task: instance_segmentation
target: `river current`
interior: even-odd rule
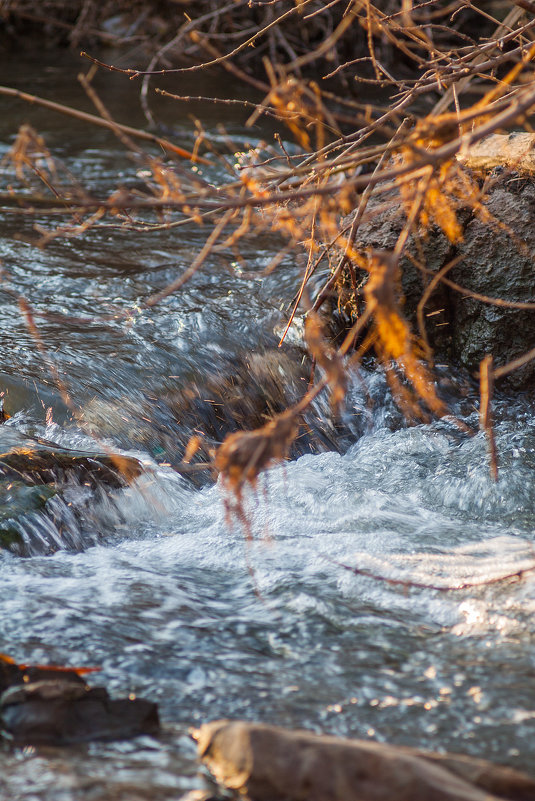
[[[138,693],[158,702],[163,723],[162,736],[65,748],[0,749],[0,790],[9,799],[174,799],[201,785],[188,728],[219,717],[242,718],[421,747],[468,753],[534,772],[531,742],[535,734],[535,575],[451,592],[405,587],[350,572],[342,565],[359,567],[379,576],[452,587],[513,573],[534,564],[535,420],[526,399],[499,398],[497,406],[498,483],[490,479],[486,441],[482,435],[466,436],[447,420],[408,428],[394,407],[381,374],[365,371],[349,392],[347,414],[367,419],[357,439],[343,451],[309,454],[268,472],[245,500],[254,538],[248,541],[240,525],[228,526],[220,485],[197,488],[138,447],[148,472],[130,487],[98,502],[86,527],[95,529],[82,551],[24,558],[0,551],[0,650],[23,662],[101,666],[97,680],[115,695]],[[187,286],[150,311],[110,321],[110,312],[130,312],[188,267],[207,234],[196,226],[149,234],[102,228],[77,239],[57,239],[42,250],[30,244],[33,229],[18,216],[3,211],[0,253],[7,288],[27,296],[34,308],[57,312],[57,318],[37,321],[48,350],[77,405],[129,403],[209,373],[222,355],[242,353],[285,323],[286,306],[299,284],[302,266],[288,260],[267,278],[259,275],[272,258],[274,242],[260,238],[242,248],[248,275],[223,256],[211,261]],[[79,427],[67,412],[12,295],[0,288],[2,341],[0,379],[12,428],[41,435],[66,447],[98,449],[102,440]],[[96,192],[112,191],[118,174],[125,183],[136,182],[136,168],[113,135],[15,101],[2,100],[0,157],[5,154],[20,124],[30,122],[45,138],[48,147]],[[27,59],[14,74],[7,61],[0,62],[1,83],[90,109],[75,79],[79,63],[50,56],[44,66]],[[120,76],[106,75],[98,86],[118,120],[142,127],[134,86]],[[272,132],[254,129],[244,136],[241,118],[195,106],[213,140],[226,138],[217,126],[223,121],[238,150]],[[196,131],[182,106],[160,106],[180,145],[192,147]],[[477,429],[477,411],[470,395],[457,410]],[[83,316],[96,320],[88,326],[75,321]],[[209,83],[194,93],[218,91]]]

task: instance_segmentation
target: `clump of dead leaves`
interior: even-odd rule
[[[439,417],[447,412],[446,407],[437,395],[432,375],[423,361],[421,351],[401,311],[399,298],[396,289],[399,279],[399,261],[389,252],[374,254],[370,260],[368,280],[364,288],[364,294],[367,304],[367,311],[373,318],[373,327],[375,335],[374,347],[377,355],[386,370],[386,375],[394,394],[405,413],[411,418],[425,420],[426,416],[418,401],[424,401],[429,410]],[[393,364],[398,366],[409,383],[404,383],[398,376],[394,369]]]
[[[232,490],[239,499],[245,484],[255,485],[259,474],[274,463],[285,458],[292,443],[297,435],[299,427],[298,419],[300,412],[296,412],[294,407],[275,417],[260,428],[252,431],[240,431],[229,434],[217,451],[214,464],[221,475],[226,488]]]

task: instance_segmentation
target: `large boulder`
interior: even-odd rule
[[[428,338],[438,357],[476,372],[482,359],[488,354],[493,354],[496,368],[502,366],[535,347],[535,309],[522,309],[493,304],[468,293],[508,302],[535,303],[535,225],[535,182],[525,164],[514,163],[522,172],[512,171],[496,164],[498,157],[490,160],[481,156],[474,162],[478,172],[470,170],[471,159],[463,158],[467,179],[475,189],[486,179],[485,189],[480,206],[472,199],[451,198],[462,233],[462,239],[452,244],[438,224],[418,228],[410,237],[401,262],[400,301],[405,314],[417,332],[416,314],[419,301],[433,277],[451,261],[458,260],[437,284],[425,305],[424,316]],[[361,252],[392,251],[406,220],[405,207],[397,189],[385,195],[372,196],[357,234],[356,246]],[[342,302],[337,295],[331,309],[336,325],[348,326],[352,319],[340,319],[340,309],[351,311],[363,306],[362,283],[366,282],[366,272],[357,273],[357,284],[362,284],[354,297],[354,278],[346,269],[336,290],[342,293]],[[510,374],[507,379],[516,389],[535,386],[535,360]],[[340,253],[334,254],[333,265],[340,258]],[[461,292],[449,282],[469,291]]]
[[[484,205],[491,222],[484,222],[479,214],[472,215],[465,226],[464,239],[456,251],[464,257],[452,270],[449,277],[458,284],[479,294],[494,298],[517,302],[535,302],[535,183],[530,179],[525,179],[516,174],[505,175],[490,190]],[[514,309],[497,306],[464,296],[452,289],[448,289],[448,303],[451,320],[451,339],[453,356],[466,366],[475,370],[485,355],[492,352],[498,367],[518,357],[535,346],[535,309],[527,310]],[[509,380],[516,388],[535,384],[535,360],[511,375]]]

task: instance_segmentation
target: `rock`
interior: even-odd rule
[[[143,469],[141,463],[136,459],[118,454],[102,452],[98,453],[69,449],[37,437],[31,437],[10,426],[1,426],[0,431],[0,476],[16,479],[22,479],[31,485],[63,482],[73,478],[94,488],[103,484],[114,489],[124,487],[132,479],[140,475]]]
[[[0,723],[3,735],[8,739],[18,744],[53,744],[60,745],[97,739],[120,739],[134,737],[140,734],[157,732],[159,725],[157,705],[142,698],[131,697],[114,701],[103,687],[89,687],[83,675],[94,672],[97,668],[69,668],[53,666],[21,665],[15,663],[10,657],[0,654]]]
[[[86,683],[81,674],[88,672],[94,672],[94,668],[89,668],[74,669],[42,666],[26,665],[19,665],[12,659],[6,655],[0,654],[0,695],[9,688],[18,685],[22,685],[31,682],[62,679],[61,681],[77,684],[85,687]]]
[[[141,463],[134,458],[107,452],[93,453],[69,449],[36,437],[31,437],[8,425],[1,425],[0,430],[0,547],[22,556],[53,553],[60,548],[79,550],[83,547],[82,522],[90,499],[111,491],[125,488],[132,479],[140,475],[143,469]],[[62,500],[67,493],[71,493],[68,500]],[[79,490],[72,494],[75,487]]]
[[[444,277],[473,293],[510,302],[535,302],[535,288],[533,259],[535,252],[535,229],[532,223],[535,206],[535,183],[531,177],[532,155],[525,173],[508,172],[502,166],[493,172],[483,204],[486,221],[466,203],[454,200],[458,221],[463,231],[463,241],[452,244],[438,226],[418,230],[417,236],[411,236],[400,264],[402,274],[400,292],[404,312],[417,334],[416,310],[423,293],[434,274],[456,257],[461,259]],[[512,309],[471,298],[445,283],[439,283],[424,306],[427,335],[440,360],[446,359],[476,373],[481,360],[489,353],[493,353],[496,367],[502,366],[535,346],[535,310]],[[392,250],[406,220],[401,199],[395,189],[388,194],[370,198],[365,220],[359,227],[356,244],[361,252]],[[535,361],[508,375],[507,381],[514,387],[523,389],[535,386]],[[342,309],[363,308],[361,289],[353,299],[351,276],[347,271],[342,277]],[[342,319],[333,302],[331,310],[335,327],[346,327],[352,320]],[[367,280],[365,271],[357,271],[357,283]],[[482,154],[478,151],[474,163],[481,165]],[[422,272],[414,262],[419,262],[428,272]],[[340,254],[334,254],[333,264],[337,263]],[[491,155],[500,145],[493,143]],[[469,177],[477,187],[475,174]],[[518,160],[509,163],[523,166]]]
[[[15,684],[19,684],[23,683],[23,672],[15,662],[11,659],[0,654],[0,695],[9,687]]]
[[[468,169],[486,174],[497,168],[504,169],[524,175],[535,175],[535,134],[522,131],[508,134],[491,134],[469,148],[458,153],[457,160]]]
[[[165,387],[138,400],[126,398],[113,402],[95,399],[84,408],[83,417],[90,430],[114,438],[121,447],[137,447],[148,451],[156,460],[167,462],[178,469],[190,437],[195,434],[201,434],[201,448],[195,460],[206,462],[211,458],[211,450],[219,445],[230,432],[260,428],[272,417],[284,411],[305,394],[310,376],[310,362],[297,347],[288,352],[272,348],[265,349],[222,362],[219,371],[175,389]],[[343,448],[342,436],[349,432],[329,414],[328,408],[315,408],[306,413],[302,432],[293,447],[290,457],[295,458],[305,453]]]
[[[535,184],[530,180],[521,180],[518,175],[508,175],[490,190],[485,207],[494,220],[493,224],[484,223],[478,216],[472,216],[465,228],[464,241],[458,249],[464,260],[450,271],[449,277],[462,286],[480,294],[509,301],[533,302],[535,298],[535,272],[533,260],[535,252],[535,229],[532,222],[535,209]],[[486,354],[493,353],[498,367],[518,357],[535,346],[535,309],[525,311],[499,307],[460,295],[452,290],[448,290],[448,302],[451,318],[451,340],[454,357],[464,365],[475,370]],[[518,370],[510,375],[509,382],[519,388],[535,385],[535,361]]]
[[[36,484],[32,486],[20,481],[5,478],[0,480],[0,547],[16,552],[24,547],[23,537],[15,522],[37,512],[45,513],[46,502],[56,494],[56,489],[51,485]]]
[[[447,754],[434,754],[414,749],[358,740],[349,740],[239,721],[222,720],[203,725],[194,735],[198,743],[199,756],[221,784],[255,801],[531,801],[535,798],[535,780],[508,768],[499,767],[478,759]]]
[[[156,704],[144,699],[134,698],[111,700],[104,687],[90,687],[83,682],[55,678],[11,686],[0,697],[0,719],[4,736],[18,744],[50,744],[61,745],[92,740],[125,739],[148,733],[154,733],[160,728]]]

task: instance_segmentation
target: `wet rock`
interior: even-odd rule
[[[97,453],[68,449],[37,437],[30,437],[10,426],[3,426],[0,430],[0,475],[8,478],[21,479],[32,485],[53,482],[64,482],[72,478],[93,488],[104,484],[112,488],[120,488],[126,486],[128,481],[140,475],[143,469],[141,464],[135,459],[117,454],[101,452]]]
[[[126,398],[113,402],[95,399],[85,407],[83,414],[85,421],[96,434],[113,437],[120,447],[137,447],[149,451],[154,458],[178,467],[191,435],[200,435],[202,446],[195,460],[205,462],[211,458],[211,451],[220,444],[230,432],[260,428],[272,417],[284,411],[305,394],[310,376],[310,362],[297,347],[289,352],[267,348],[222,363],[219,371],[175,389],[166,388],[138,400]],[[320,409],[318,405],[307,412],[302,430],[290,454],[293,459],[305,453],[343,448],[343,436],[350,432],[334,418],[326,405]]]
[[[57,681],[58,677],[64,682],[77,684],[86,687],[86,683],[81,674],[85,672],[94,672],[94,668],[85,669],[83,668],[78,670],[74,669],[31,665],[19,665],[12,659],[6,655],[0,654],[0,695],[6,690],[11,687],[28,683],[48,680]]]
[[[216,721],[203,726],[195,733],[200,757],[207,765],[219,783],[255,801],[382,801],[501,801],[532,801],[535,797],[535,780],[511,769],[495,766],[482,760],[447,754],[435,754],[405,747],[400,747],[367,741],[349,740],[239,721]]]
[[[535,206],[535,183],[532,178],[498,169],[491,179],[483,205],[487,221],[467,206],[457,208],[458,220],[463,230],[463,241],[452,245],[439,227],[433,226],[410,237],[405,256],[401,261],[400,297],[406,315],[416,331],[416,309],[424,291],[434,274],[456,257],[460,257],[460,262],[448,272],[446,278],[466,289],[483,296],[517,302],[535,301],[533,256],[535,252],[535,229],[532,223]],[[493,305],[470,297],[443,283],[439,283],[426,303],[425,318],[428,337],[439,358],[452,361],[475,373],[483,357],[492,352],[498,368],[535,346],[535,310],[512,309]],[[361,251],[392,250],[406,220],[401,200],[395,191],[371,200],[367,208],[367,218],[358,230],[357,245]],[[360,290],[354,293],[351,275],[347,271],[342,278],[342,303],[332,304],[331,311],[336,331],[350,324],[351,310],[364,305]],[[535,361],[509,375],[507,381],[516,388],[535,387]],[[357,285],[366,279],[366,272],[357,272]],[[419,270],[418,263],[431,273]]]
[[[10,549],[15,551],[24,547],[23,539],[20,531],[16,526],[15,521],[27,515],[45,510],[47,501],[55,495],[56,491],[53,486],[38,484],[30,486],[22,481],[9,479],[0,479],[0,548]]]
[[[16,684],[23,684],[23,673],[17,664],[10,659],[7,658],[0,655],[0,695],[9,687]]]
[[[125,739],[148,733],[155,733],[159,727],[158,711],[155,704],[144,699],[136,698],[113,700],[103,687],[90,687],[83,682],[68,681],[56,678],[17,685],[7,689],[0,698],[0,719],[4,736],[17,744],[50,744],[61,745],[92,740]]]
[[[39,438],[28,436],[9,425],[2,425],[0,429],[0,547],[22,556],[51,553],[61,548],[78,551],[83,545],[81,522],[91,500],[109,492],[123,488],[143,471],[142,464],[135,459],[112,453],[92,453],[65,448]]]
[[[111,699],[103,687],[90,687],[84,678],[86,674],[94,672],[97,668],[73,668],[17,664],[10,657],[0,654],[0,722],[3,735],[14,743],[43,744],[65,744],[96,739],[118,739],[133,737],[143,733],[155,733],[159,727],[157,704],[135,697],[116,700]]]

